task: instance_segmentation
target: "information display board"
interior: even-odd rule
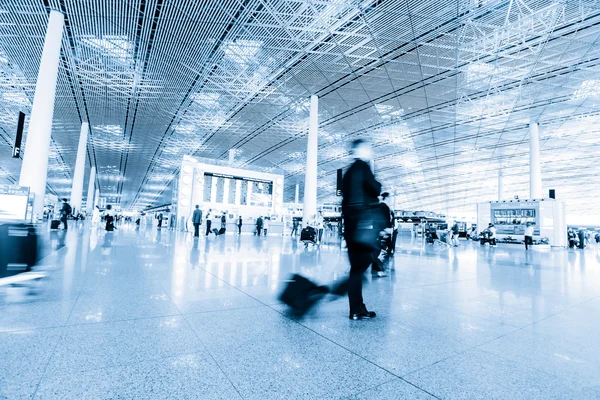
[[[508,203],[504,202],[500,203],[491,203],[491,221],[496,227],[498,234],[517,235],[523,235],[528,222],[534,225],[534,235],[540,235],[539,206],[539,202],[528,202]]]
[[[224,165],[212,164],[207,160],[202,162],[190,156],[184,156],[178,184],[178,221],[183,217],[186,222],[190,217],[197,203],[206,215],[209,209],[212,215],[223,213],[232,216],[241,215],[245,218],[252,218],[280,213],[283,203],[283,189],[284,179],[282,175],[258,171],[247,170]]]
[[[14,221],[19,220],[21,221],[26,220],[29,195],[29,187],[24,187],[12,185],[0,185],[0,220],[7,220]]]

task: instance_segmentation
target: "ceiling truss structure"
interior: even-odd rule
[[[30,112],[49,8],[61,9],[66,15],[53,128],[48,181],[50,191],[62,196],[69,194],[81,121],[89,121],[88,165],[97,167],[97,184],[106,200],[134,210],[171,201],[170,189],[184,154],[227,161],[231,149],[235,150],[235,165],[283,172],[286,176],[286,200],[293,200],[296,184],[303,184],[309,95],[320,96],[319,145],[319,197],[322,202],[334,202],[335,170],[348,164],[347,143],[357,137],[370,137],[376,145],[376,173],[386,189],[398,192],[397,204],[404,208],[451,212],[471,211],[476,202],[496,199],[495,171],[504,170],[506,194],[528,197],[528,124],[533,121],[540,123],[543,187],[554,188],[572,209],[600,210],[598,191],[589,178],[600,173],[600,109],[600,6],[593,0],[455,0],[443,2],[428,0],[193,0],[7,0],[0,5],[0,148],[8,155],[15,135],[18,111]],[[0,182],[17,183],[21,162],[4,155],[0,160]]]

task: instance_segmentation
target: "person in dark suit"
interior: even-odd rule
[[[352,154],[355,160],[344,174],[342,182],[342,211],[345,228],[345,236],[351,268],[347,284],[351,320],[359,320],[365,318],[372,318],[376,316],[376,312],[368,311],[363,301],[362,292],[362,285],[363,275],[371,263],[371,254],[374,249],[366,245],[358,236],[359,226],[363,232],[368,227],[368,223],[361,227],[361,224],[378,212],[373,210],[373,206],[377,207],[381,190],[381,185],[375,178],[369,163],[372,158],[373,152],[370,143],[362,139],[357,139],[352,144]],[[376,224],[371,224],[372,237],[374,244],[377,240]]]
[[[194,237],[199,237],[199,228],[202,222],[202,212],[199,208],[199,205],[196,205],[193,214],[192,218],[192,222],[194,226]]]
[[[263,221],[262,216],[259,216],[256,221],[256,234],[259,236],[261,236],[261,232],[263,227]]]

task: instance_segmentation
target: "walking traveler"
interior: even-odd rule
[[[237,223],[238,229],[238,234],[241,235],[241,232],[243,224],[243,220],[242,216],[239,216]]]
[[[105,230],[108,232],[112,232],[114,229],[114,216],[113,214],[112,207],[109,203],[109,206],[108,204],[104,213],[106,225],[105,226]]]
[[[221,219],[221,229],[226,229],[226,214],[224,214],[226,213],[222,214]]]
[[[211,231],[211,227],[212,223],[211,218],[211,209],[209,209],[206,216],[206,236],[208,236]]]
[[[192,222],[194,226],[194,237],[199,237],[199,228],[202,222],[202,212],[199,208],[199,205],[196,205],[193,214],[192,218]]]
[[[342,182],[342,211],[345,228],[345,239],[347,243],[348,255],[351,267],[347,285],[350,310],[349,316],[351,320],[359,320],[365,318],[372,318],[376,316],[376,312],[368,311],[363,301],[362,290],[363,275],[371,263],[371,255],[378,247],[378,235],[373,218],[377,213],[372,207],[378,204],[378,197],[381,191],[381,184],[375,178],[369,164],[373,153],[371,145],[363,139],[356,139],[352,145],[352,154],[355,160],[344,175]]]
[[[67,203],[67,200],[68,199],[64,198],[62,199],[63,203],[62,207],[60,211],[61,219],[62,224],[63,222],[63,226],[64,230],[68,229],[67,221],[68,217],[72,212],[72,210],[71,206]]]
[[[528,250],[530,245],[533,245],[533,237],[534,229],[531,223],[527,223],[524,233],[524,237],[525,249]]]
[[[490,242],[490,246],[495,247],[496,247],[496,229],[494,225],[495,224],[490,223],[488,226],[489,236]]]
[[[160,229],[162,227],[163,217],[162,213],[159,213],[157,217],[158,221],[158,229]]]
[[[450,245],[457,247],[459,246],[458,237],[459,239],[459,227],[457,222],[454,222],[454,223],[451,228],[450,233],[451,231],[451,236]]]
[[[298,235],[299,223],[299,222],[298,218],[294,217],[293,218],[292,223],[292,227],[291,236]]]
[[[262,216],[259,216],[256,221],[256,234],[259,236],[261,236],[261,232],[263,227],[263,221]]]
[[[269,218],[265,218],[263,222],[263,228],[264,236],[267,236],[269,227],[269,222],[270,224]]]
[[[97,228],[100,222],[100,211],[98,206],[95,206],[92,213],[92,228],[95,229]]]
[[[324,230],[324,219],[322,213],[322,211],[319,211],[317,216],[315,218],[315,228],[317,231],[318,243],[321,243]]]

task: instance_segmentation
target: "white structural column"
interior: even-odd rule
[[[504,197],[503,178],[503,171],[504,170],[500,169],[498,171],[498,201],[502,201]]]
[[[539,132],[538,123],[532,123],[529,125],[530,141],[530,199],[537,199],[542,198],[542,181],[541,172],[540,155]]]
[[[96,188],[94,198],[94,204],[93,202],[94,207],[98,205],[100,200],[99,197],[100,193],[99,188]]]
[[[83,122],[81,126],[81,130],[80,134],[75,166],[74,170],[71,194],[70,203],[74,210],[78,212],[82,211],[81,208],[83,189],[85,166],[85,162],[87,150],[87,142],[89,127],[88,122]]]
[[[94,206],[94,196],[95,182],[96,168],[93,166],[91,169],[89,179],[87,195],[86,204],[86,211],[89,215],[93,212]]]
[[[312,94],[310,101],[310,111],[309,128],[307,150],[306,171],[305,178],[304,193],[303,216],[304,226],[306,226],[306,222],[312,219],[313,215],[316,214],[317,202],[317,163],[318,141],[318,97]]]
[[[295,189],[295,204],[299,204],[299,195],[300,185],[298,184],[296,184]]]
[[[19,181],[19,186],[28,186],[35,195],[33,210],[34,219],[41,217],[43,211],[46,188],[48,161],[58,70],[64,18],[63,13],[53,10],[50,13],[37,79],[35,92],[27,135],[26,144]]]

